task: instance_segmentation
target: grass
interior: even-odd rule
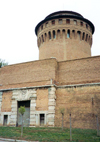
[[[21,137],[21,128],[19,127],[0,127],[0,137],[3,138],[18,139],[16,140],[20,139],[32,141],[47,142],[69,142],[70,137],[70,133],[69,129],[65,128],[64,128],[63,132],[61,128],[51,127],[35,127],[31,128],[29,127],[24,127],[23,132],[24,132],[23,135],[22,139]],[[73,138],[72,142],[100,142],[100,137],[97,136],[97,134],[96,130],[80,129],[72,129],[72,140]]]

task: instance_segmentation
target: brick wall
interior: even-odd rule
[[[83,41],[83,40],[79,42],[79,40],[77,39],[69,39],[59,38],[61,39],[52,40],[45,43],[43,43],[39,49],[39,57],[40,61],[42,59],[46,59],[52,57],[54,57],[59,61],[69,60],[82,58],[86,57],[90,57],[91,55],[91,49],[88,43]]]
[[[65,109],[64,122],[64,127],[68,127],[69,129],[69,115],[71,112],[72,118],[72,127],[79,128],[83,128],[96,129],[96,115],[98,115],[99,121],[100,124],[100,91],[100,86],[95,86],[95,85],[93,86],[85,86],[79,87],[61,88],[57,89],[56,94],[56,104],[55,121],[55,126],[61,126],[62,121],[61,120],[61,116],[60,109],[63,108]]]
[[[11,111],[11,107],[12,99],[11,101],[12,96],[12,92],[10,91],[6,92],[3,92],[2,101],[1,111],[4,112],[10,112]]]
[[[51,83],[50,79],[51,80],[52,79],[54,84],[59,85],[57,86],[62,85],[79,84],[96,82],[100,82],[100,66],[99,68],[100,60],[100,56],[96,56],[94,57],[90,57],[81,59],[71,60],[59,62],[58,63],[56,59],[47,59],[31,62],[13,65],[6,66],[0,69],[0,89],[16,88],[21,87],[39,86],[44,85],[50,85]]]
[[[56,23],[52,25],[52,20],[48,21],[48,25],[46,28],[46,23],[44,23],[44,24],[40,26],[38,30],[38,34],[37,38],[38,38],[39,55],[39,59],[46,59],[51,57],[55,57],[58,61],[70,60],[75,59],[87,57],[90,57],[91,55],[92,36],[90,25],[87,29],[86,27],[86,23],[84,22],[83,26],[80,25],[80,21],[81,23],[82,21],[75,19],[70,19],[70,24],[66,24],[66,19],[64,18],[62,18],[62,23],[59,23],[59,19],[53,19],[55,22]],[[67,35],[68,29],[70,32],[70,36],[68,39]],[[74,23],[74,20],[78,21],[77,22],[77,24]],[[51,38],[49,38],[49,33],[51,33]],[[53,36],[53,32],[55,32],[55,36]],[[84,37],[83,39],[83,35],[84,33]],[[43,26],[42,30],[41,28]],[[81,34],[78,34],[79,33]]]
[[[58,65],[58,79],[59,85],[63,85],[78,84],[89,83],[96,82],[100,82],[100,56],[96,56],[98,57],[92,57],[81,59],[75,60],[71,60],[63,62],[59,62]]]
[[[5,88],[6,88],[6,84],[8,88],[9,87],[8,85],[12,86],[13,88],[13,85],[18,87],[25,87],[33,85],[31,84],[35,82],[38,84],[40,84],[37,82],[40,82],[41,85],[41,82],[44,82],[45,85],[48,84],[48,80],[49,82],[52,78],[53,79],[55,80],[56,76],[56,71],[57,63],[56,59],[45,59],[47,60],[42,60],[38,61],[30,62],[19,64],[11,65],[3,67],[0,70],[0,89]],[[26,85],[26,86],[23,85],[27,84]]]
[[[36,106],[36,110],[39,111],[44,111],[48,110],[48,89],[44,89],[46,88],[42,89],[44,88],[40,89],[37,89],[37,93]]]

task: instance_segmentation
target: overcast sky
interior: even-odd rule
[[[94,25],[95,27],[95,31],[93,35],[92,56],[100,55],[100,0],[0,0],[0,58],[3,59],[10,64],[25,62],[29,61],[38,60],[39,53],[37,45],[37,38],[35,34],[35,26],[48,15],[53,12],[63,10],[68,10],[77,12],[84,16],[85,18],[90,20]]]

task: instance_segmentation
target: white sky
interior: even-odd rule
[[[29,61],[38,60],[39,53],[37,45],[37,38],[35,34],[35,26],[48,15],[53,12],[63,10],[69,10],[77,12],[87,19],[88,19],[94,24],[95,28],[95,32],[93,36],[92,55],[100,55],[100,0],[0,0],[0,58],[3,59],[10,64],[25,62]]]

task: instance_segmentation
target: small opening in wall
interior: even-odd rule
[[[86,34],[86,41],[88,41],[88,34]]]
[[[68,30],[67,33],[67,38],[70,38],[70,30]]]
[[[80,25],[83,26],[83,22],[80,22]]]
[[[86,24],[86,28],[88,29],[88,24]]]
[[[59,19],[59,24],[62,24],[62,19]]]
[[[40,114],[40,126],[43,126],[44,125],[44,121],[45,115],[44,114]]]
[[[85,33],[83,33],[82,38],[83,41],[85,37]]]
[[[8,119],[8,115],[4,115],[4,126],[7,126]]]
[[[55,40],[56,36],[55,31],[53,31],[53,37]]]
[[[44,39],[42,34],[42,42],[44,42]]]
[[[66,24],[70,24],[70,19],[66,19]]]
[[[51,39],[51,32],[49,32],[49,39]]]
[[[43,24],[41,27],[41,30],[43,30]]]
[[[75,38],[75,30],[72,30],[72,37]]]
[[[55,20],[52,20],[52,25],[55,25]]]
[[[78,38],[81,39],[81,33],[82,32],[78,31],[77,30]]]
[[[46,22],[45,26],[48,27],[48,22]]]
[[[47,40],[47,34],[45,32],[45,40]]]
[[[74,19],[74,25],[78,24],[77,23],[76,19],[75,21]]]
[[[64,30],[63,28],[62,33],[65,38],[65,29]]]

